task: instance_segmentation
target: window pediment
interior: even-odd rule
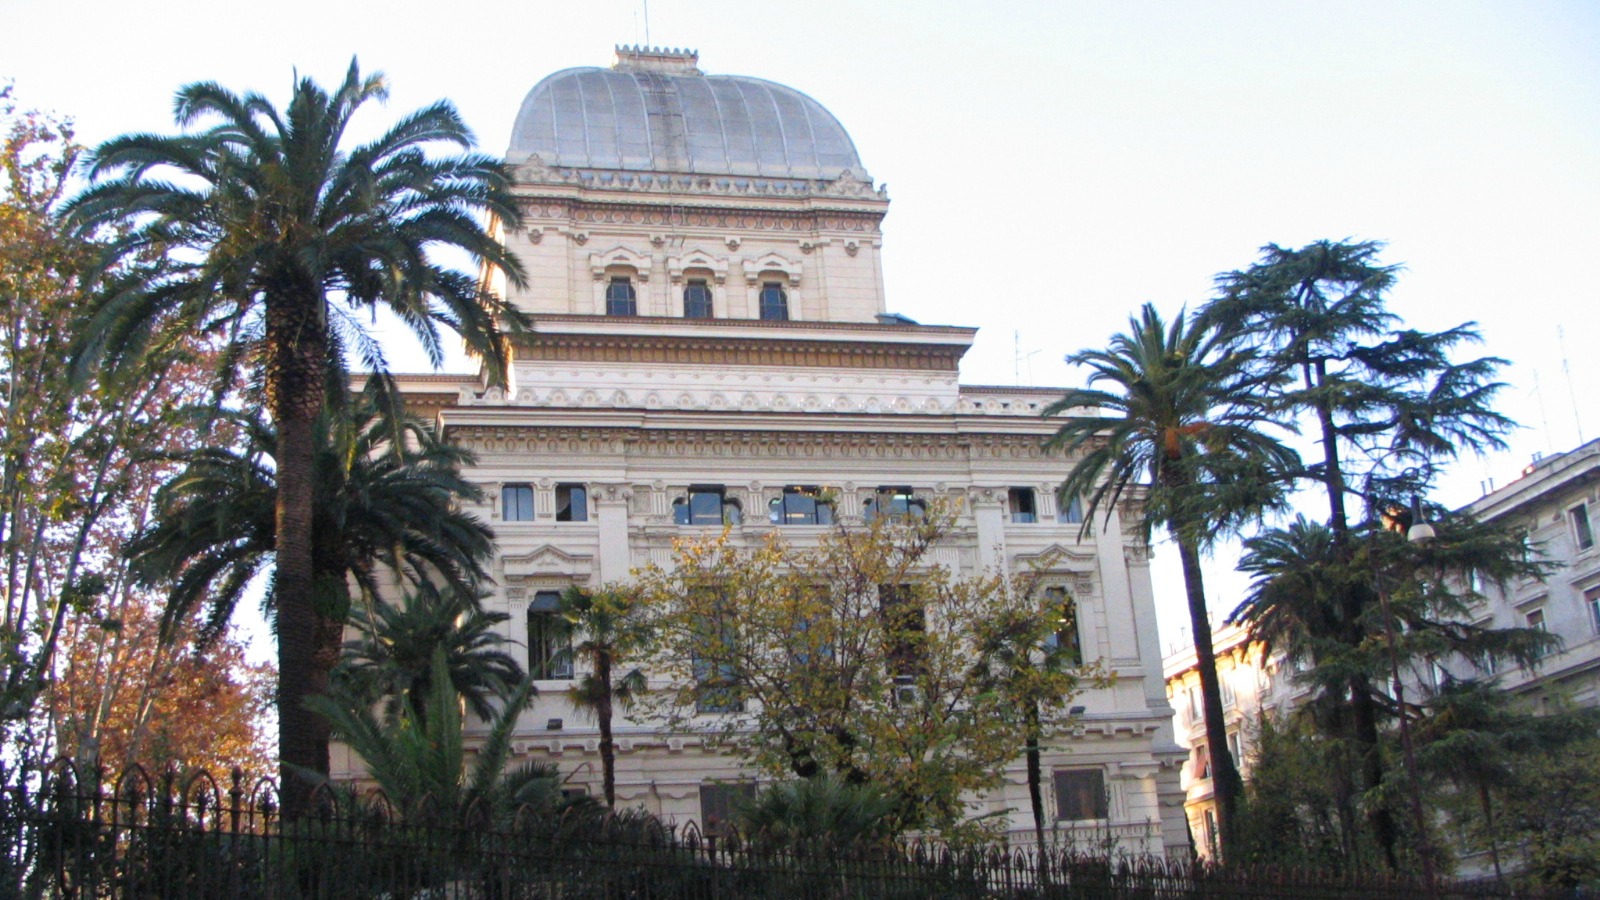
[[[598,281],[607,279],[609,268],[624,267],[632,269],[641,281],[648,281],[653,263],[651,256],[647,253],[639,253],[621,245],[601,253],[590,254],[589,263],[593,278]]]
[[[745,278],[748,284],[754,285],[761,281],[763,275],[777,274],[783,276],[790,286],[798,286],[802,272],[802,263],[797,260],[791,260],[774,251],[752,259],[748,259],[743,262]]]
[[[594,571],[593,556],[570,554],[546,543],[525,554],[503,556],[502,561],[505,575],[508,579],[547,576],[566,576],[578,581],[586,580]]]
[[[727,256],[718,256],[699,248],[695,248],[681,255],[674,254],[668,257],[666,262],[669,279],[674,283],[681,283],[687,270],[700,269],[710,271],[716,284],[724,284],[727,278],[728,260]]]

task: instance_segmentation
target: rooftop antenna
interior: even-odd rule
[[[1014,385],[1018,386],[1022,385],[1020,374],[1023,363],[1026,362],[1029,370],[1029,382],[1032,383],[1031,357],[1041,351],[1035,350],[1024,354],[1021,347],[1019,330],[1014,330]]]
[[[651,46],[648,7],[648,0],[641,0],[642,4],[644,25],[645,41],[646,47]]]
[[[1578,434],[1578,446],[1586,443],[1584,431],[1579,413],[1579,408],[1564,340],[1564,326],[1557,325],[1558,342],[1562,357],[1562,369],[1568,385],[1574,419]]]
[[[1533,370],[1534,386],[1532,393],[1537,397],[1541,420],[1543,424],[1543,429],[1547,439],[1547,445],[1550,452],[1554,454],[1554,445],[1544,401],[1537,368]]]

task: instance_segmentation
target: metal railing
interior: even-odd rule
[[[1216,869],[1194,861],[1135,856],[1088,857],[1070,851],[999,846],[962,848],[918,841],[851,850],[821,845],[776,847],[766,841],[664,826],[647,816],[523,809],[498,813],[483,807],[441,811],[423,803],[401,810],[381,797],[318,792],[313,813],[289,821],[280,816],[277,791],[270,781],[247,783],[238,772],[221,782],[207,775],[150,777],[137,769],[113,780],[59,768],[0,793],[0,898],[158,898],[500,900],[585,900],[777,898],[781,900],[897,900],[901,898],[1119,898],[1330,898],[1406,900],[1513,896],[1499,885],[1442,885],[1429,889],[1414,879],[1265,868]]]

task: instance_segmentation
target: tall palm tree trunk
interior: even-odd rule
[[[602,690],[595,706],[600,736],[599,748],[602,766],[603,794],[608,808],[615,808],[615,757],[612,727],[612,710],[613,692],[610,654],[602,652],[596,656],[596,677]]]
[[[304,705],[307,697],[326,693],[329,671],[318,666],[319,616],[314,604],[313,515],[315,448],[315,423],[323,407],[326,340],[320,316],[320,295],[304,285],[299,291],[285,293],[296,301],[268,307],[266,321],[268,407],[278,430],[274,592],[278,646],[279,688],[276,706],[279,719],[279,757],[284,815],[295,816],[307,811],[311,784],[300,772],[328,774],[330,726]]]
[[[1200,678],[1208,748],[1211,756],[1213,790],[1219,812],[1220,848],[1224,861],[1228,858],[1234,843],[1238,797],[1243,785],[1227,743],[1227,734],[1204,589],[1198,549],[1193,539],[1183,535],[1180,530],[1176,535],[1184,577],[1198,670]]]

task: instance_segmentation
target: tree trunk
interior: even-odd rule
[[[1321,442],[1324,448],[1324,461],[1322,478],[1330,505],[1330,525],[1336,544],[1343,548],[1347,544],[1349,525],[1344,503],[1345,482],[1342,471],[1337,431],[1331,408],[1320,402],[1316,407]],[[1326,379],[1326,363],[1319,359],[1315,364],[1315,386],[1321,387]]]
[[[326,339],[320,311],[321,297],[313,288],[302,286],[300,290],[269,292],[266,319],[266,382],[268,405],[277,431],[274,595],[278,644],[278,680],[279,755],[283,814],[293,817],[308,811],[311,783],[304,774],[325,775],[329,772],[329,726],[305,706],[306,697],[325,693],[329,674],[316,665],[319,619],[314,602],[313,530],[315,425],[324,404]]]
[[[1227,735],[1214,652],[1198,551],[1193,539],[1180,533],[1175,534],[1180,552],[1202,693],[1208,748],[1211,755],[1213,790],[1219,814],[1220,850],[1224,860],[1228,860],[1234,844],[1238,797],[1243,785],[1227,744]]]
[[[1370,687],[1360,677],[1353,677],[1350,682],[1352,715],[1356,741],[1360,752],[1364,786],[1369,797],[1376,796],[1383,783],[1384,770],[1377,721],[1377,705]],[[1392,871],[1399,871],[1399,862],[1397,849],[1398,835],[1392,813],[1384,803],[1374,801],[1368,815],[1375,836],[1384,854],[1385,862]]]
[[[1487,782],[1480,782],[1478,786],[1480,799],[1484,814],[1486,832],[1489,839],[1489,845],[1497,882],[1503,883],[1504,879],[1498,846],[1498,837],[1495,831],[1492,800],[1489,786]]]
[[[1030,804],[1033,816],[1037,851],[1042,861],[1044,855],[1045,841],[1044,811],[1042,797],[1041,729],[1038,703],[1030,703],[1025,715],[1026,738],[1027,742],[1025,756]]]
[[[596,677],[601,690],[595,707],[600,735],[599,750],[602,764],[603,792],[607,808],[615,808],[615,758],[612,727],[612,706],[613,694],[611,660],[609,652],[602,652],[596,655]]]

